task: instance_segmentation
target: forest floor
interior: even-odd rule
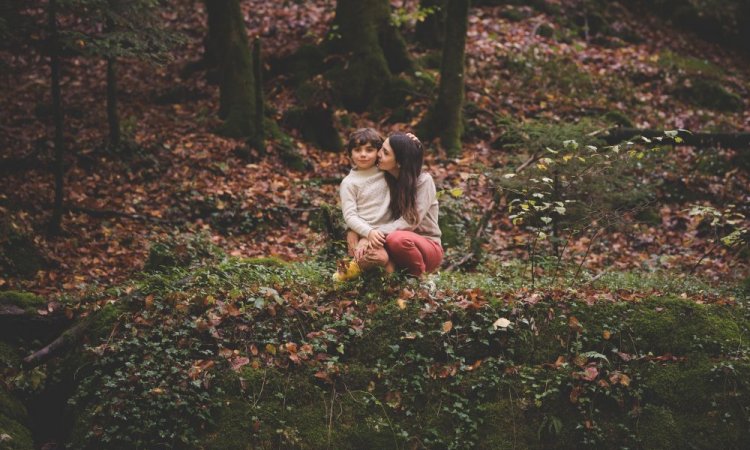
[[[185,33],[187,43],[173,52],[174,60],[162,67],[132,60],[120,63],[120,113],[126,138],[135,145],[130,153],[106,149],[105,66],[101,60],[78,58],[63,59],[63,97],[69,168],[65,177],[66,203],[74,208],[64,216],[62,236],[45,237],[53,196],[53,177],[47,168],[53,156],[48,64],[38,53],[0,56],[14,69],[0,81],[0,158],[34,158],[38,165],[0,178],[0,211],[14,230],[31,235],[47,263],[29,279],[8,275],[0,276],[0,289],[28,290],[50,297],[120,284],[142,268],[151,243],[177,232],[206,232],[213,242],[235,256],[276,256],[288,260],[305,260],[325,246],[327,237],[311,227],[311,217],[322,204],[338,204],[338,182],[351,167],[345,154],[324,152],[305,143],[294,130],[289,130],[301,155],[312,163],[310,171],[289,170],[276,155],[276,142],[268,142],[268,156],[244,152],[244,142],[212,134],[217,124],[218,87],[208,84],[201,72],[182,78],[181,69],[200,58],[206,29],[203,4],[181,0],[163,17],[173,28]],[[461,189],[469,223],[477,221],[493,197],[490,171],[513,171],[531,155],[528,148],[503,149],[496,145],[508,128],[498,125],[498,116],[519,123],[575,124],[587,120],[600,125],[606,112],[620,111],[638,128],[750,132],[750,58],[681,32],[647,15],[621,10],[610,28],[630,30],[631,40],[608,35],[587,38],[563,19],[525,8],[485,7],[471,9],[467,49],[468,133],[461,158],[450,159],[428,144],[427,168],[441,190]],[[689,213],[692,204],[711,205],[721,210],[732,204],[747,215],[750,202],[750,179],[746,157],[734,150],[675,147],[668,169],[651,174],[684,196],[657,193],[658,219],[641,223],[631,218],[631,228],[606,230],[604,236],[578,235],[570,241],[570,260],[596,274],[606,270],[672,270],[690,277],[696,272],[711,283],[736,281],[748,275],[748,254],[714,245],[731,227],[713,228]],[[273,2],[244,1],[249,36],[263,35],[264,55],[289,55],[298,45],[323,41],[333,16],[335,1]],[[529,233],[511,224],[506,207],[497,208],[487,229],[486,255],[502,265],[526,258]],[[680,94],[697,74],[717,80],[740,98],[743,106],[730,112],[698,106]],[[342,138],[356,127],[372,126],[385,133],[412,128],[431,99],[415,96],[409,106],[419,113],[408,123],[390,123],[388,117],[337,111]],[[293,91],[279,75],[265,80],[266,100],[277,119],[296,102]],[[462,259],[462,248],[449,249],[447,265]],[[537,33],[542,25],[552,29],[549,38]],[[412,48],[415,59],[426,52]],[[749,226],[747,219],[731,226]],[[91,210],[115,212],[103,216]],[[423,69],[435,76],[437,69]]]

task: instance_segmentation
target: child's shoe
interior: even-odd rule
[[[339,269],[336,273],[333,274],[332,278],[334,282],[342,282],[347,281],[353,279],[357,277],[361,274],[361,270],[359,266],[355,260],[352,260],[348,265],[344,264],[340,264]]]

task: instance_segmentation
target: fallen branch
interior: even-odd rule
[[[147,222],[153,222],[163,224],[171,224],[172,222],[167,220],[152,216],[130,213],[114,210],[103,210],[70,205],[66,205],[65,210],[72,212],[81,213],[89,215],[93,217],[102,218],[109,218],[118,217]]]
[[[66,331],[48,345],[28,356],[23,359],[23,365],[28,368],[33,368],[47,361],[52,357],[80,340],[89,327],[91,321],[88,317],[86,320],[82,320]]]

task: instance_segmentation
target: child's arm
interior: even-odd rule
[[[340,195],[343,215],[348,228],[352,230],[360,236],[367,237],[373,229],[366,221],[359,217],[356,200],[356,187],[345,178],[340,187]]]

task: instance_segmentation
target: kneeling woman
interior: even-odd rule
[[[439,268],[443,258],[443,251],[440,238],[441,232],[438,223],[438,204],[435,185],[431,175],[422,171],[424,152],[423,146],[417,137],[410,133],[394,133],[387,138],[379,151],[379,168],[384,171],[390,192],[390,211],[396,220],[380,227],[379,230],[386,235],[385,248],[386,256],[382,249],[372,249],[362,256],[372,264],[403,269],[417,278],[426,272],[431,272]]]

